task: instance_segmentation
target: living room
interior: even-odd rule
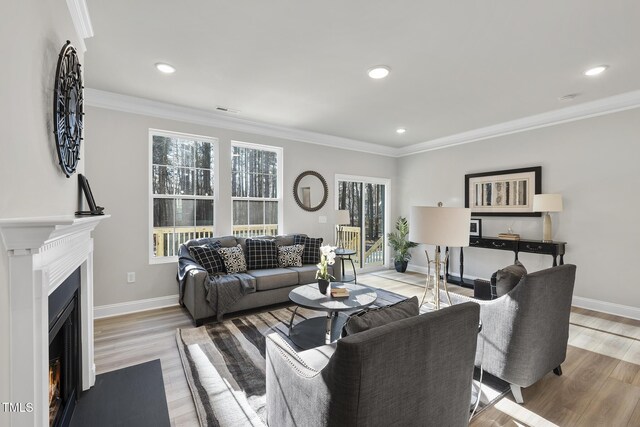
[[[640,319],[640,292],[633,283],[636,241],[640,238],[628,185],[639,183],[637,168],[640,94],[636,78],[640,67],[634,45],[639,6],[632,2],[514,5],[509,2],[487,5],[446,5],[444,1],[399,5],[341,4],[296,5],[291,3],[239,5],[200,2],[190,5],[58,0],[11,1],[2,5],[3,31],[8,74],[2,85],[2,111],[7,132],[0,170],[5,185],[0,203],[0,220],[66,217],[86,207],[76,174],[88,177],[95,200],[107,213],[92,233],[92,268],[94,317],[98,326],[151,310],[178,310],[177,261],[154,262],[151,142],[154,131],[210,138],[215,144],[213,227],[215,237],[234,234],[231,156],[235,145],[252,144],[279,150],[278,234],[304,233],[334,245],[339,180],[386,183],[384,229],[391,232],[397,216],[409,217],[411,206],[465,207],[465,175],[541,166],[541,194],[562,194],[563,211],[551,214],[554,241],[567,242],[564,262],[577,265],[572,307],[598,313],[593,319],[614,315],[617,323],[634,327],[630,340],[621,344],[613,338],[629,339],[629,332],[591,342],[588,352],[626,362],[621,388],[606,394],[599,387],[584,405],[604,405],[620,393],[617,420],[632,426],[640,420],[640,334],[634,320]],[[58,165],[52,111],[58,55],[68,39],[75,48],[84,74],[84,134],[76,171],[68,178]],[[4,239],[0,261],[0,342],[12,343],[11,315],[13,259],[29,246],[8,248]],[[482,216],[482,237],[513,231],[524,239],[543,240],[541,216]],[[495,271],[513,263],[513,252],[464,248],[464,275],[468,280],[489,279]],[[326,179],[328,201],[315,212],[302,209],[291,195],[297,176],[313,170]],[[0,402],[13,402],[10,381],[16,356],[6,344],[0,350]],[[551,404],[537,419],[500,418],[496,425],[541,424],[576,425],[577,420],[557,421]],[[407,277],[423,279],[428,267],[423,251],[434,247],[421,245],[413,250]],[[519,253],[519,259],[530,273],[549,268],[552,259],[541,254]],[[165,323],[171,329],[194,327],[186,310]],[[366,71],[382,63],[390,70],[386,79],[370,79]],[[460,273],[460,249],[453,247],[449,267],[454,278]],[[20,416],[2,409],[2,425],[21,425]],[[176,68],[174,74],[162,74],[154,66],[164,61]],[[602,64],[607,67],[601,75],[585,76],[585,70]],[[393,269],[391,249],[384,244],[385,268]],[[119,356],[95,354],[105,366]],[[161,33],[163,19],[174,19],[176,25]],[[552,393],[553,381],[547,380],[539,393]],[[169,415],[176,425],[175,407],[169,401]],[[525,389],[525,407],[535,393]],[[596,319],[585,326],[602,329]],[[362,280],[372,269],[357,272]],[[28,158],[28,167],[17,162]]]

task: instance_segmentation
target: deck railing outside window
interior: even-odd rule
[[[165,256],[169,257],[178,255],[178,251],[179,245],[191,239],[214,237],[214,229],[210,226],[206,227],[157,227],[153,229],[154,256],[159,257]],[[278,224],[259,224],[257,225],[239,225],[233,226],[233,234],[238,237],[254,237],[266,235],[273,235],[277,233]]]

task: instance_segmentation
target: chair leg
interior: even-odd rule
[[[516,403],[520,404],[524,403],[522,394],[521,387],[513,384],[510,384],[511,391],[515,399]]]
[[[561,376],[562,374],[562,370],[560,365],[558,366],[557,367],[553,369],[554,374],[558,375],[556,376]]]

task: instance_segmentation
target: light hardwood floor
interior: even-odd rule
[[[577,308],[572,310],[567,361],[562,365],[564,374],[560,377],[550,373],[534,385],[523,390],[525,405],[515,404],[510,394],[475,418],[470,426],[640,426],[640,321],[633,320]],[[198,426],[194,404],[184,375],[175,340],[176,329],[194,327],[186,310],[178,306],[95,321],[95,356],[97,372],[102,373],[156,359],[161,361],[168,405],[172,426]],[[424,276],[414,273],[401,274],[390,271],[359,276],[359,283],[381,288],[407,296],[422,296]],[[450,290],[468,295],[470,290],[450,285]]]

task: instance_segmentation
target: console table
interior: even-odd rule
[[[559,265],[564,265],[564,260],[565,248],[566,242],[545,242],[538,240],[525,240],[527,239],[514,240],[500,239],[496,237],[471,237],[469,247],[474,247],[487,249],[512,251],[515,255],[515,260],[518,260],[518,255],[520,252],[531,253],[536,253],[544,255],[551,255],[553,258],[552,266],[557,266],[559,257]],[[446,266],[447,278],[450,283],[457,284],[468,287],[473,287],[473,283],[464,281],[463,277],[464,267],[464,255],[463,248],[460,248],[460,280],[449,279],[449,265]]]

